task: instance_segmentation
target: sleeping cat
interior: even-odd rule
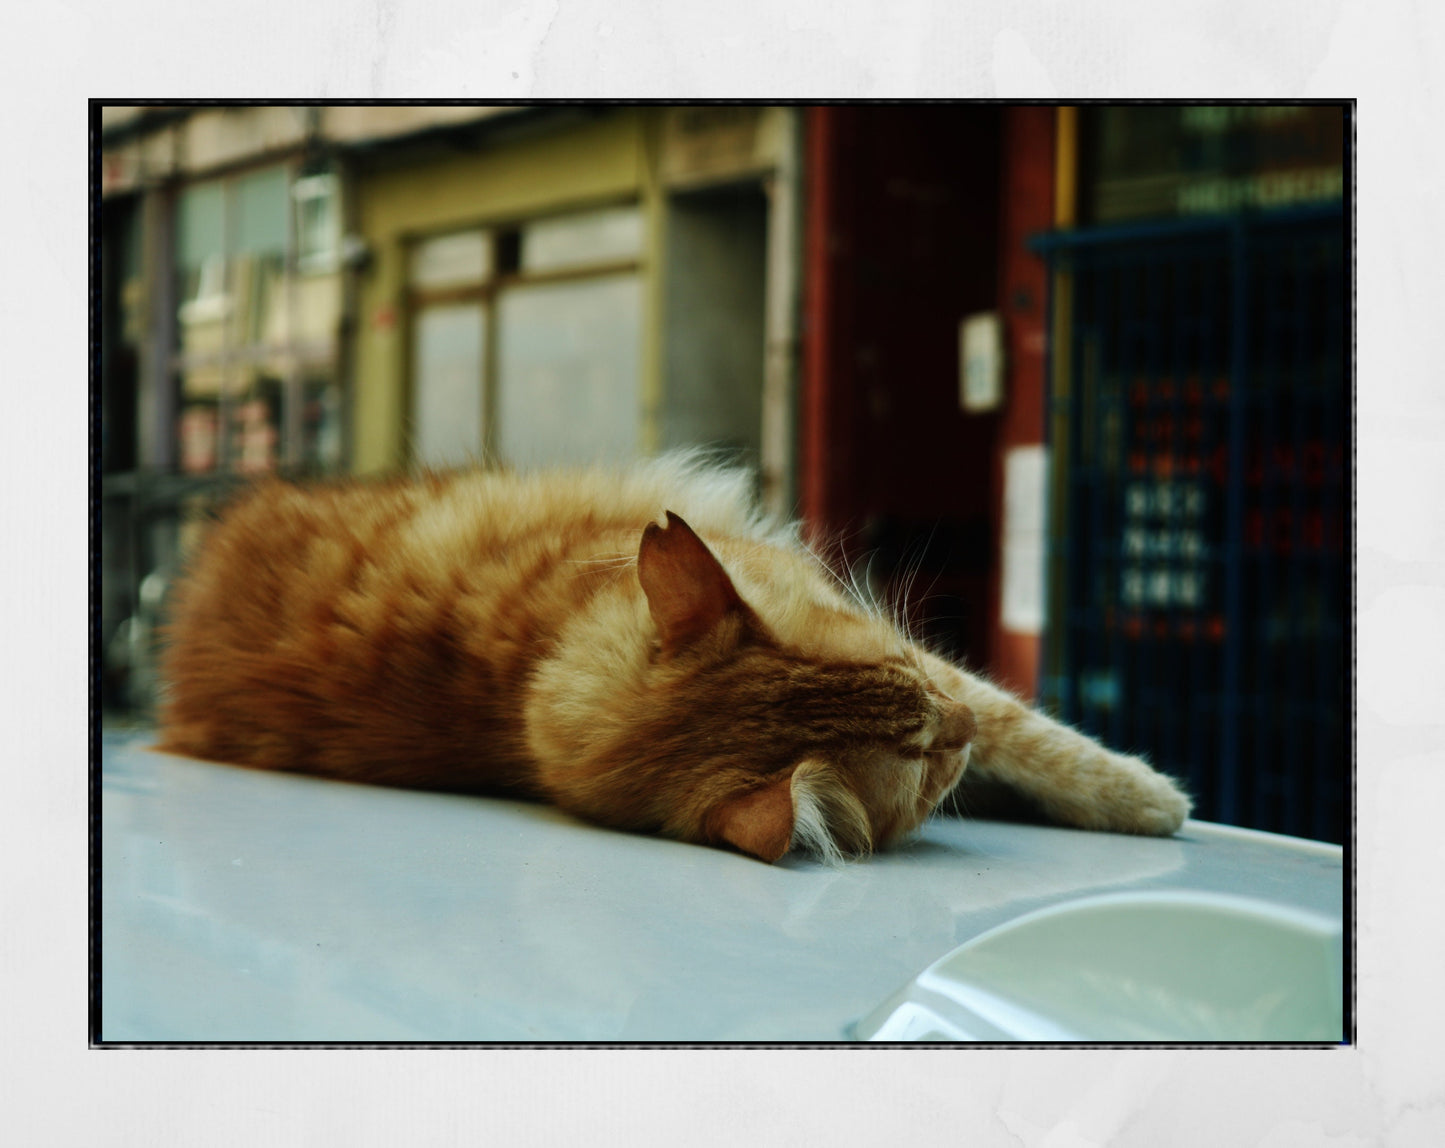
[[[1178,830],[1191,805],[1174,783],[1138,758],[1116,755],[912,643],[886,615],[843,586],[788,528],[761,517],[751,505],[747,472],[712,469],[691,455],[669,455],[623,472],[576,471],[523,476],[487,471],[308,487],[273,481],[254,489],[212,528],[177,593],[166,659],[160,749],[233,763],[397,786],[529,796],[603,825],[735,849],[771,863],[795,846],[834,861],[889,847],[915,830],[966,774],[981,790],[1003,787],[1060,825],[1164,835]]]

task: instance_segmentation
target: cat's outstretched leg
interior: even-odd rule
[[[1164,836],[1177,831],[1190,812],[1191,802],[1174,781],[1139,758],[1111,752],[1084,735],[1046,717],[1000,689],[925,652],[924,665],[938,687],[973,710],[978,726],[963,784],[965,812],[970,785],[983,792],[1003,790],[1019,798],[1019,807],[1032,809],[1051,822],[1087,829]]]

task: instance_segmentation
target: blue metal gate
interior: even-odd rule
[[[1053,464],[1049,626],[1041,691],[1043,704],[1116,748],[1139,752],[1188,781],[1201,818],[1342,842],[1346,823],[1350,694],[1346,636],[1346,421],[1349,397],[1344,217],[1337,205],[1058,232],[1038,239],[1056,274],[1050,429]]]

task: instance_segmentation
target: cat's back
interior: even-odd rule
[[[450,597],[461,591],[485,599],[512,593],[514,583],[538,583],[560,566],[586,557],[624,563],[633,558],[642,529],[671,509],[708,537],[753,540],[783,534],[754,512],[748,472],[710,467],[696,454],[666,455],[625,469],[577,468],[528,473],[478,469],[383,480],[353,480],[305,485],[265,480],[240,497],[211,527],[179,588],[176,615],[178,637],[204,626],[207,642],[230,640],[244,644],[335,615],[338,606],[368,600],[388,614],[398,596]]]
[[[214,641],[232,631],[264,633],[293,621],[293,605],[317,593],[333,593],[339,582],[355,580],[359,572],[392,549],[419,506],[436,496],[440,485],[434,481],[353,482],[301,485],[273,479],[262,481],[243,492],[206,527],[178,585],[172,628],[174,638],[185,639],[193,626],[205,625]]]
[[[441,777],[468,744],[489,743],[496,763],[521,760],[516,719],[531,670],[581,614],[602,616],[611,630],[633,626],[642,616],[626,606],[617,614],[584,609],[600,594],[619,604],[641,600],[633,567],[642,530],[670,509],[694,519],[705,532],[724,539],[762,538],[763,524],[753,513],[747,474],[710,469],[693,457],[666,456],[632,468],[515,474],[484,469],[389,480],[302,485],[267,480],[219,516],[178,587],[166,658],[168,698],[161,715],[164,745],[201,756],[370,778],[377,763],[407,760],[416,771],[429,761]],[[607,637],[624,644],[641,639],[629,633]]]
[[[678,452],[623,468],[561,468],[530,473],[489,470],[464,471],[428,480],[428,496],[411,504],[411,518],[403,537],[406,545],[432,547],[459,539],[502,547],[538,534],[601,533],[622,529],[639,533],[648,523],[660,520],[666,509],[683,516],[700,531],[725,536],[759,537],[768,532],[769,524],[754,510],[749,472],[711,466],[697,453]]]
[[[626,468],[570,468],[531,473],[478,469],[387,479],[298,484],[273,479],[256,484],[225,510],[207,532],[201,555],[222,554],[232,561],[252,551],[274,565],[310,551],[318,542],[344,540],[356,547],[413,553],[456,547],[505,547],[542,532],[557,534],[569,530],[640,529],[669,509],[697,523],[697,529],[727,535],[755,535],[763,527],[752,509],[746,472],[710,468],[686,453],[666,456]]]

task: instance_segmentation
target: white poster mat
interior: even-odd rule
[[[986,2],[616,3],[606,7],[440,2],[310,6],[266,0],[205,11],[170,0],[130,6],[79,0],[67,5],[20,5],[7,17],[4,134],[13,159],[7,171],[6,392],[11,403],[0,446],[6,476],[4,589],[17,638],[8,644],[0,684],[9,721],[7,826],[3,850],[6,1129],[15,1143],[139,1145],[721,1144],[888,1140],[917,1144],[1297,1147],[1445,1144],[1445,1059],[1439,1025],[1445,925],[1437,905],[1445,752],[1439,716],[1377,703],[1410,692],[1439,633],[1374,623],[1396,589],[1445,583],[1445,553],[1438,530],[1428,551],[1402,558],[1368,539],[1370,517],[1409,504],[1424,523],[1438,500],[1409,473],[1384,483],[1370,468],[1403,441],[1445,452],[1445,325],[1437,321],[1445,164],[1429,102],[1445,51],[1445,6],[1393,0],[1305,0],[1172,6],[1137,0],[1103,6]],[[270,91],[336,97],[615,98],[1126,97],[1359,96],[1359,613],[1358,976],[1359,1048],[1336,1051],[622,1051],[257,1051],[87,1052],[87,871],[86,218],[86,97],[251,97]]]

